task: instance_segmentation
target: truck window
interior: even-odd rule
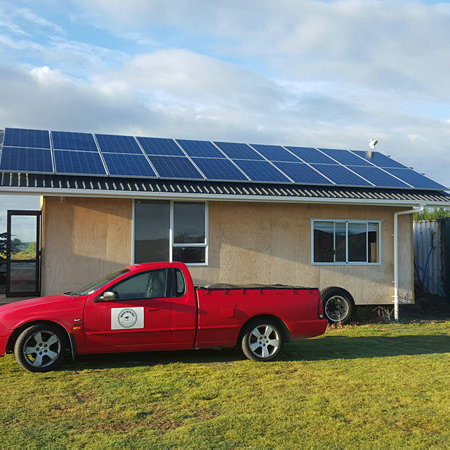
[[[181,270],[176,269],[176,296],[179,297],[184,295],[186,290],[186,288],[184,276]]]
[[[129,278],[119,283],[110,289],[118,294],[119,300],[147,299],[154,298],[165,298],[167,290],[167,269],[157,269],[147,272],[141,273],[135,276]]]

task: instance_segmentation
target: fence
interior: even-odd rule
[[[413,223],[414,248],[414,254],[416,271],[416,275],[422,283],[425,290],[432,294],[450,297],[450,218],[434,220],[426,220],[418,221]]]

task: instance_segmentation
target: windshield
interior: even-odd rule
[[[107,275],[101,279],[96,281],[92,282],[78,290],[69,292],[65,292],[64,294],[71,295],[88,295],[94,292],[101,287],[106,284],[125,273],[129,272],[129,269],[125,268]]]

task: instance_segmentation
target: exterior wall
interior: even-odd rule
[[[357,304],[388,304],[393,302],[393,215],[400,208],[342,205],[259,203],[209,202],[210,225],[209,244],[209,267],[191,267],[191,272],[195,280],[201,282],[209,281],[231,283],[277,283],[317,287],[321,289],[331,286],[339,286],[349,291]],[[338,219],[381,220],[382,265],[311,265],[311,218]],[[401,297],[413,300],[413,264],[412,215],[399,216],[399,241],[400,245],[399,284]]]
[[[44,197],[42,208],[43,225],[42,254],[42,295],[48,295],[73,290],[131,263],[131,249],[132,199],[108,199],[61,197]]]
[[[393,213],[401,208],[367,206],[278,203],[236,202],[209,202],[209,265],[205,267],[190,267],[193,278],[199,282],[252,283],[278,283],[319,287],[339,286],[348,290],[358,304],[392,304],[393,288]],[[45,197],[43,206],[44,230],[43,291],[45,295],[74,289],[122,266],[131,263],[132,245],[132,199],[67,198],[61,203],[60,198]],[[382,265],[311,265],[311,218],[381,220]],[[412,216],[407,215],[399,217],[400,251],[400,295],[413,300],[413,261]]]

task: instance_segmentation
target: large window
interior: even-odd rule
[[[179,261],[190,264],[207,265],[208,235],[208,208],[205,202],[180,202],[135,200],[134,227],[134,263],[161,261]]]
[[[324,220],[312,219],[312,264],[379,264],[381,251],[380,236],[380,231],[381,223],[377,221],[330,220]]]

